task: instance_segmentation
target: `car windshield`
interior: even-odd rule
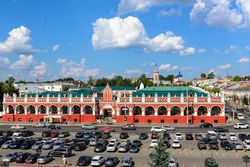
[[[176,136],[181,136],[181,134],[176,134]]]
[[[33,145],[40,145],[42,143],[36,143]]]
[[[109,157],[105,160],[108,161],[113,161],[114,159],[114,157]]]
[[[246,145],[250,145],[250,142],[246,142]]]
[[[45,145],[50,145],[52,143],[50,142],[45,142]]]
[[[13,153],[9,153],[5,156],[8,157],[12,157],[13,155]]]
[[[122,163],[130,163],[130,161],[128,160],[122,160]]]
[[[114,147],[115,144],[112,143],[107,146],[109,147]]]

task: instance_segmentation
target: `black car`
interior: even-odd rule
[[[114,167],[118,165],[120,161],[119,160],[117,157],[107,157],[105,161],[105,166],[108,167]]]
[[[102,134],[102,139],[109,139],[111,136],[110,132],[108,131],[104,131]]]
[[[38,158],[40,154],[38,153],[33,153],[35,154],[30,154],[26,160],[24,161],[28,164],[33,164],[37,162],[37,158]]]
[[[0,138],[0,146],[2,146],[7,140],[3,138]]]
[[[139,138],[139,140],[146,140],[148,138],[148,134],[146,133],[140,133]]]
[[[77,161],[77,165],[80,166],[86,166],[90,165],[92,158],[93,157],[87,156],[80,156],[78,160]]]
[[[210,123],[203,123],[198,126],[201,128],[212,128],[214,126]]]
[[[219,127],[217,127],[212,130],[215,132],[229,132],[228,129],[223,128]]]
[[[75,144],[74,151],[82,151],[86,149],[87,147],[85,143],[86,142],[79,142]]]
[[[22,150],[27,149],[31,149],[31,148],[35,142],[35,140],[29,140],[25,141],[24,143],[22,143],[20,147]]]
[[[121,132],[120,135],[120,139],[127,139],[129,136],[130,135],[126,132]]]
[[[14,132],[10,130],[6,130],[8,131],[3,131],[3,136],[9,137],[7,136],[12,136]]]
[[[132,144],[131,145],[129,149],[130,153],[136,153],[140,151],[140,146],[139,148],[138,144],[134,143]]]
[[[9,148],[12,149],[19,149],[23,142],[24,141],[15,141],[9,145]]]
[[[172,140],[171,139],[171,137],[169,133],[165,132],[164,131],[163,138],[164,139]]]
[[[75,136],[77,138],[83,138],[84,134],[84,132],[77,132]]]
[[[238,138],[242,141],[248,140],[248,136],[246,134],[242,134],[242,133],[238,135]]]
[[[197,144],[198,149],[201,149],[199,150],[203,149],[207,149],[206,144],[204,141],[199,141]]]
[[[94,131],[96,132],[93,132],[93,137],[96,138],[102,138],[102,132],[98,131]]]
[[[80,139],[74,138],[69,141],[75,144],[81,141]]]
[[[31,153],[25,152],[20,152],[16,154],[14,158],[14,161],[17,163],[24,163],[26,159],[30,156]]]
[[[42,132],[42,137],[50,137],[52,132],[50,131],[46,131]]]
[[[170,141],[166,139],[165,141],[164,139],[164,144],[166,148],[170,148],[171,146],[170,142],[168,142]]]
[[[102,152],[106,150],[106,145],[104,143],[98,142],[94,148],[94,152]]]
[[[23,130],[22,132],[21,130],[21,135],[22,137],[26,137],[34,135],[34,132],[29,130]]]
[[[224,140],[222,141],[221,141],[220,145],[222,145],[220,146],[226,150],[233,150],[233,146],[232,145],[229,141],[225,140]]]
[[[56,125],[50,125],[49,124],[48,129],[61,129],[61,127]]]
[[[137,144],[140,148],[142,146],[142,142],[139,140],[132,140],[134,141],[130,144],[132,145],[133,144]]]
[[[203,138],[198,141],[202,141],[206,143],[207,144],[209,144],[209,142],[213,141],[209,138]]]
[[[201,133],[196,133],[195,135],[195,139],[198,140],[202,139],[203,137]]]
[[[209,141],[209,148],[214,150],[218,150],[219,149],[218,144],[219,143],[215,141],[211,141],[210,143]]]
[[[194,138],[192,134],[190,133],[189,133],[185,134],[186,141],[187,140],[194,140]]]

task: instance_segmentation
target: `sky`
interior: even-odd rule
[[[86,81],[91,74],[96,79],[104,77],[111,78],[118,75],[130,78],[145,74],[151,78],[155,67],[157,66],[161,75],[166,76],[170,74],[176,75],[181,71],[184,80],[199,78],[201,73],[215,72],[216,77],[234,76],[238,75],[243,76],[250,75],[250,0],[244,0],[116,0],[19,0],[0,0],[0,80],[4,81],[11,75],[17,80],[37,81],[54,80],[59,78],[70,77]]]

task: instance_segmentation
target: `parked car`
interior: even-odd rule
[[[42,147],[43,143],[41,141],[37,141],[37,142],[33,144],[32,149],[33,150],[42,149]]]
[[[207,149],[206,144],[204,141],[199,141],[197,144],[197,146],[200,150],[203,149]]]
[[[202,139],[203,137],[204,136],[200,133],[196,133],[195,135],[195,139],[198,140]]]
[[[129,148],[129,144],[128,144],[124,142],[123,142],[119,145],[118,150],[118,152],[128,152]]]
[[[225,140],[221,141],[221,144],[220,144],[222,148],[224,148],[226,150],[232,150],[233,149],[232,145],[229,141]]]
[[[148,138],[148,134],[143,132],[144,133],[140,133],[139,135],[139,139],[142,140],[146,140]]]
[[[21,136],[22,132],[21,134],[21,131],[15,131],[12,135],[13,137],[17,137]]]
[[[172,140],[171,139],[171,137],[169,133],[165,132],[164,131],[163,138],[164,139]]]
[[[37,162],[39,164],[47,164],[53,160],[53,157],[51,155],[47,154],[42,154],[38,157]]]
[[[48,129],[61,129],[61,127],[57,125],[56,125],[52,124],[54,125],[50,125],[49,124]]]
[[[209,148],[213,150],[218,150],[219,149],[218,144],[218,142],[216,141],[210,141],[209,144]]]
[[[227,140],[228,137],[227,136],[225,133],[219,133],[221,134],[217,134],[219,135],[217,136],[219,140]]]
[[[82,151],[86,149],[87,147],[85,143],[86,142],[79,142],[75,144],[74,152],[75,151]]]
[[[174,148],[181,148],[182,146],[179,141],[180,140],[173,140],[172,147],[172,148],[176,149]]]
[[[102,134],[102,139],[107,139],[111,137],[111,135],[109,131],[104,131]]]
[[[179,165],[176,159],[174,158],[170,158],[170,159],[169,163],[167,167],[179,167]]]
[[[50,137],[55,138],[57,138],[58,137],[60,133],[58,132],[52,132],[50,135]]]
[[[77,132],[75,136],[77,138],[83,138],[84,132]]]
[[[163,129],[166,131],[175,131],[175,128],[171,126],[167,125],[163,125],[162,128]]]
[[[94,152],[102,152],[106,150],[106,145],[104,143],[100,142],[98,142],[94,148]]]
[[[237,139],[237,137],[235,133],[229,133],[229,137],[228,135],[229,140],[234,141],[238,140]]]
[[[80,166],[87,166],[91,164],[92,158],[93,157],[87,156],[80,156],[78,160],[77,161],[77,165]]]
[[[212,159],[213,158],[209,157],[205,159],[204,166],[206,167],[210,167],[211,165],[210,164],[212,160]],[[219,165],[216,161],[216,164],[213,165],[213,167],[219,167]]]
[[[192,134],[191,133],[187,133],[186,135],[185,133],[185,139],[188,140],[194,140],[194,138]]]
[[[156,139],[152,139],[150,142],[150,147],[153,148],[158,145],[157,140]]]
[[[2,161],[5,162],[9,163],[13,162],[15,157],[18,152],[11,152],[7,153],[5,157],[4,156]]]
[[[82,129],[87,130],[93,130],[97,129],[97,127],[91,124],[84,124],[83,126],[82,124]]]
[[[54,144],[54,142],[52,141],[48,141],[44,143],[42,147],[43,150],[49,150],[53,148]]]
[[[137,144],[140,148],[142,146],[142,142],[139,140],[132,140],[134,141],[130,144]]]
[[[56,141],[53,147],[53,149],[56,149],[64,146],[65,144],[65,142],[63,141]]]
[[[132,167],[134,164],[132,158],[129,156],[124,156],[126,157],[122,157],[121,160],[121,167]]]
[[[117,157],[113,156],[111,157],[107,157],[105,161],[105,166],[108,167],[114,167],[118,165],[120,161],[119,160]]]
[[[208,134],[207,132],[206,137],[211,139],[212,140],[217,140],[218,138],[218,137],[215,131],[208,131]]]
[[[159,137],[158,133],[157,132],[153,132],[151,135],[151,139],[158,139]]]
[[[21,145],[24,141],[18,140],[19,141],[15,141],[9,145],[9,148],[12,149],[19,149]]]
[[[120,135],[120,139],[127,139],[129,136],[130,135],[126,132],[121,132]]]
[[[107,152],[115,152],[117,149],[118,143],[112,143],[108,144],[108,145],[106,149]]]
[[[17,129],[15,130],[25,129],[25,127],[23,126],[18,125],[14,125],[10,127],[12,128],[10,129],[14,129],[12,130]]]
[[[50,131],[46,131],[42,132],[42,137],[50,137],[52,132]]]
[[[238,135],[238,138],[242,141],[249,139],[247,138],[249,137],[245,134],[241,133]]]
[[[217,127],[212,130],[215,132],[229,132],[228,129],[226,129],[221,127]]]
[[[26,137],[34,135],[34,132],[29,130],[22,130],[21,132],[21,136],[24,137]]]
[[[83,136],[83,138],[88,139],[92,138],[93,136],[92,132],[85,132]]]
[[[28,140],[26,141],[20,145],[20,147],[22,150],[27,149],[32,149],[30,148],[34,145],[35,141],[36,140]]]
[[[31,153],[27,152],[19,152],[15,155],[14,160],[16,163],[24,163],[27,158],[28,158]]]
[[[138,144],[137,143],[133,143],[131,144],[129,149],[130,153],[135,153],[139,152],[140,149]]]
[[[250,140],[247,140],[243,141],[243,144],[247,151],[250,151]]]
[[[103,165],[105,162],[105,158],[101,156],[95,156],[91,161],[91,166],[98,166],[98,167]]]
[[[33,153],[35,154],[30,154],[28,157],[25,161],[27,164],[32,164],[36,163],[38,158],[40,154],[38,153]]]
[[[10,144],[14,142],[13,140],[8,140],[10,141],[7,141],[3,144],[1,146],[2,149],[8,149],[10,145]]]
[[[201,128],[212,128],[214,126],[210,123],[203,123],[198,126]]]
[[[69,142],[65,144],[64,147],[67,148],[71,149],[72,151],[75,147],[75,143],[71,142]]]
[[[68,148],[64,147],[59,147],[61,148],[54,149],[50,151],[49,150],[49,155],[51,155],[53,157],[63,157],[61,156],[70,157],[72,154],[72,150]]]
[[[234,129],[248,129],[249,127],[249,125],[242,123],[237,123],[235,124],[234,125]]]
[[[175,135],[175,139],[178,140],[183,140],[182,134],[180,133],[176,133]]]
[[[171,145],[168,139],[165,139],[164,142],[164,144],[166,148],[170,148],[171,146]]]
[[[67,131],[63,131],[65,132],[61,132],[58,136],[60,138],[64,138],[70,136],[70,133]]]
[[[33,125],[32,126],[32,127],[37,128],[43,128],[47,126],[43,123],[39,123],[41,122],[37,123]]]
[[[125,124],[127,125],[123,125],[121,129],[124,130],[136,130],[136,128],[134,124]]]
[[[93,138],[91,139],[90,140],[89,146],[90,145],[91,146],[95,146],[98,140],[99,139]]]
[[[233,142],[232,145],[235,150],[243,150],[244,146],[240,143],[242,142]]]
[[[152,126],[151,128],[151,132],[165,132],[166,130],[159,126]]]
[[[102,132],[100,131],[96,131],[94,132],[93,133],[93,137],[96,138],[102,138]]]
[[[102,132],[107,131],[111,132],[115,132],[115,129],[113,127],[107,126],[108,127],[103,127],[101,130]]]
[[[237,119],[240,120],[244,120],[244,115],[242,113],[238,113],[237,115]]]
[[[198,141],[203,141],[207,144],[209,144],[209,142],[214,141],[209,138],[203,138]]]

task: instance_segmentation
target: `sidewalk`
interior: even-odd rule
[[[8,166],[11,167],[64,167],[64,165],[52,164],[42,164],[38,166],[38,164],[14,164],[12,163]],[[68,164],[67,167],[69,166],[72,167],[77,167],[77,166],[70,164]]]

